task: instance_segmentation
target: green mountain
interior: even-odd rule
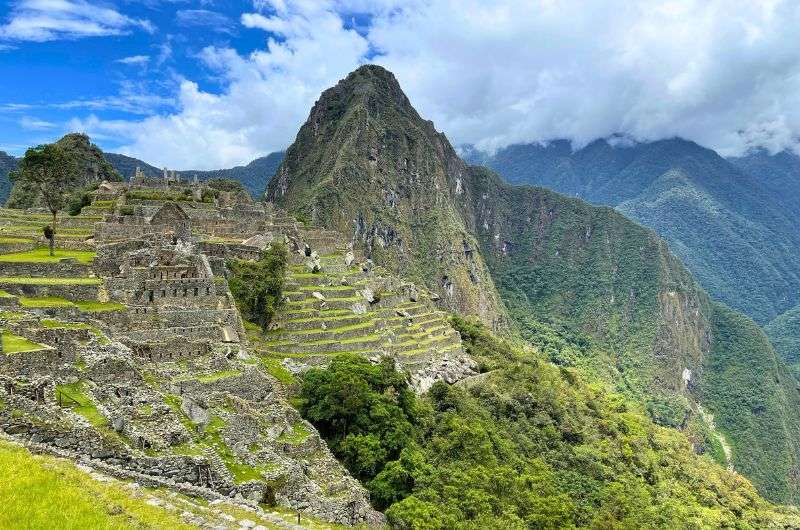
[[[456,204],[470,202],[464,180],[468,170],[444,136],[417,114],[392,74],[380,67],[371,65],[359,68],[335,86],[323,92],[267,188],[266,196],[302,219],[346,233],[376,262],[422,283],[439,294],[448,309],[478,316],[494,327],[504,326],[504,311],[475,240],[459,212]]]
[[[784,313],[766,325],[764,329],[776,351],[787,364],[789,365],[796,377],[800,378],[800,305]]]
[[[0,204],[4,204],[11,190],[11,183],[9,177],[8,178],[9,172],[17,168],[17,159],[0,150]]]
[[[56,142],[58,144],[73,155],[77,161],[82,174],[80,181],[80,188],[87,187],[105,180],[112,181],[119,181],[123,178],[105,159],[99,147],[92,143],[86,134],[71,133],[66,135]],[[28,208],[37,204],[37,193],[16,184],[9,194],[7,206],[13,208]]]
[[[237,166],[229,169],[211,170],[185,170],[176,172],[184,178],[191,179],[196,176],[200,180],[206,180],[214,178],[220,178],[236,180],[242,183],[252,196],[256,197],[261,196],[268,181],[275,173],[284,157],[284,152],[274,152],[266,156],[258,158],[244,166]],[[162,175],[162,170],[138,159],[115,153],[106,153],[105,158],[128,180],[134,175],[136,167],[140,167],[146,176],[157,177]]]
[[[464,165],[445,137],[417,114],[391,74],[377,66],[364,66],[322,94],[267,190],[267,197],[313,223],[350,234],[353,241],[377,262],[424,283],[440,294],[445,308],[477,316],[491,325],[501,324],[509,312],[516,331],[542,349],[554,363],[576,367],[593,378],[612,384],[628,398],[642,404],[656,422],[684,430],[692,438],[698,451],[709,451],[727,463],[724,447],[731,449],[730,464],[747,475],[766,496],[779,501],[795,501],[799,494],[792,477],[797,473],[800,403],[796,387],[756,323],[713,302],[659,236],[608,207],[596,206],[540,188],[510,186],[490,170]],[[556,330],[574,349],[541,340],[543,328]],[[719,185],[708,186],[720,202],[726,197]],[[652,188],[653,182],[639,182],[640,194]],[[679,144],[667,143],[660,147],[668,152]],[[616,148],[595,146],[613,155]],[[633,187],[635,171],[624,186]]]
[[[472,197],[481,197],[473,209],[480,246],[513,320],[519,324],[523,337],[534,341],[542,322],[552,325],[577,342],[590,344],[587,356],[553,349],[550,359],[559,364],[580,367],[616,385],[620,391],[646,405],[649,415],[662,424],[693,431],[695,420],[711,425],[707,413],[713,414],[716,426],[732,449],[732,465],[752,479],[765,495],[784,502],[796,501],[800,492],[791,477],[797,472],[800,455],[800,396],[795,383],[756,324],[746,317],[710,300],[681,262],[671,254],[666,243],[653,232],[627,219],[611,208],[594,206],[541,188],[511,186],[487,169],[472,168]]]
[[[569,142],[557,141],[544,145],[532,144],[511,146],[489,157],[468,149],[467,155],[474,161],[492,168],[513,183],[539,185],[595,203],[613,206],[629,217],[653,229],[668,241],[673,252],[678,255],[713,297],[747,314],[763,325],[800,302],[800,234],[795,228],[800,211],[797,192],[800,184],[799,164],[787,165],[788,156],[765,160],[763,156],[730,161],[692,142],[674,139],[645,143],[627,143],[617,139],[596,141],[574,152]],[[772,167],[772,173],[764,172],[764,166]]]

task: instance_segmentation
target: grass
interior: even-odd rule
[[[219,380],[234,377],[242,374],[241,372],[233,370],[226,370],[197,376],[194,379],[202,383],[211,383]]]
[[[70,307],[74,305],[72,302],[60,297],[20,297],[19,302],[22,307],[29,308],[38,308],[61,307]]]
[[[31,455],[27,450],[0,440],[0,475],[3,479],[0,483],[0,528],[12,530],[56,528],[63,530],[95,529],[100,530],[166,529],[187,530],[194,527],[185,524],[177,515],[147,504],[141,499],[132,497],[131,492],[120,484],[99,482],[67,461],[47,456]]]
[[[277,359],[271,358],[263,358],[262,356],[261,361],[262,365],[269,374],[283,384],[289,386],[295,384],[295,378],[293,374],[280,363]]]
[[[78,382],[77,383],[57,385],[55,391],[57,401],[60,395],[65,406],[69,405],[74,411],[82,416],[90,422],[94,427],[102,427],[107,425],[107,420],[98,410],[96,406],[86,391],[84,382]]]
[[[12,298],[15,296],[3,290],[0,290],[0,298]]]
[[[27,285],[39,285],[43,286],[56,285],[98,285],[102,284],[101,278],[75,278],[53,277],[0,277],[0,284]]]
[[[122,304],[114,302],[103,302],[87,300],[80,300],[73,303],[81,310],[87,312],[95,312],[118,311],[125,310],[126,306]]]
[[[20,320],[26,317],[26,313],[15,311],[0,311],[0,320],[3,320],[7,322]]]
[[[34,250],[5,254],[0,255],[0,262],[15,263],[57,263],[64,259],[75,259],[80,263],[87,264],[92,262],[96,256],[96,252],[90,251],[55,249],[53,256],[50,256],[48,247],[41,247]]]
[[[23,307],[30,308],[70,307],[75,307],[85,312],[93,312],[116,311],[123,310],[127,307],[125,305],[113,302],[103,302],[87,300],[71,301],[61,297],[20,297],[19,302]]]
[[[0,244],[10,244],[29,243],[33,240],[30,239],[17,237],[0,237]]]
[[[7,331],[0,331],[0,340],[2,341],[3,353],[8,354],[21,353],[46,349],[46,347],[42,345],[29,340],[14,334]]]
[[[109,339],[98,329],[88,324],[80,322],[68,322],[52,319],[44,319],[39,322],[43,327],[53,329],[86,329],[93,335],[96,337],[101,345],[105,345],[110,343]]]
[[[292,425],[291,433],[283,432],[277,439],[278,442],[288,443],[292,445],[301,445],[311,434],[311,433],[303,422],[297,422]]]

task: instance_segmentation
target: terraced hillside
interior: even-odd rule
[[[39,450],[87,460],[91,467],[120,478],[208,499],[235,498],[244,508],[262,506],[271,520],[288,516],[272,507],[281,506],[332,522],[379,524],[384,518],[370,506],[366,492],[333,457],[313,427],[289,403],[295,376],[309,366],[319,366],[342,353],[355,352],[374,358],[393,354],[411,373],[412,383],[423,390],[439,379],[454,381],[474,373],[458,336],[435,305],[435,296],[391,275],[351,251],[335,232],[305,228],[272,206],[239,201],[224,193],[211,200],[199,191],[175,203],[173,193],[129,189],[124,184],[98,188],[94,201],[75,217],[63,217],[61,224],[76,235],[58,238],[56,256],[49,257],[40,234],[47,217],[33,211],[1,210],[4,240],[0,249],[0,307],[3,351],[0,355],[0,429]],[[241,320],[227,284],[226,259],[254,259],[273,240],[287,241],[293,251],[285,291],[287,302],[266,334]]]

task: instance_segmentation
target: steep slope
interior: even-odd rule
[[[287,208],[299,217],[325,227],[345,232],[378,263],[422,282],[441,296],[446,307],[463,313],[478,315],[491,326],[502,325],[504,311],[474,239],[455,205],[458,198],[468,193],[462,182],[467,169],[444,136],[417,114],[392,74],[380,67],[369,65],[360,68],[332,88],[325,91],[315,105],[267,190],[267,198]]]
[[[729,162],[745,173],[757,179],[761,185],[776,202],[783,205],[796,215],[800,215],[800,156],[790,151],[782,151],[772,155],[762,149],[756,149],[744,156],[727,158]]]
[[[764,329],[776,351],[792,370],[796,377],[800,378],[800,305],[784,313],[766,325]]]
[[[17,159],[0,150],[0,204],[4,204],[11,189],[11,183],[9,177],[9,172],[17,168]]]
[[[191,180],[195,176],[200,180],[206,180],[214,178],[232,179],[241,182],[254,198],[262,194],[267,183],[276,172],[284,157],[284,152],[274,152],[266,156],[257,158],[245,166],[237,166],[232,168],[215,170],[184,170],[176,172],[183,177]],[[162,175],[162,170],[138,159],[115,153],[105,153],[106,158],[128,181],[134,174],[136,167],[140,167],[147,176],[156,177]]]
[[[79,188],[87,187],[105,180],[110,181],[121,181],[122,177],[105,159],[100,148],[93,144],[86,134],[71,133],[66,135],[56,142],[65,150],[73,155],[77,161],[81,175],[79,182]],[[25,188],[21,185],[15,185],[12,189],[8,199],[8,206],[14,208],[27,208],[37,205],[39,198],[36,191]]]
[[[566,365],[576,365],[616,385],[622,392],[646,404],[649,414],[660,423],[691,430],[693,422],[703,418],[699,404],[715,416],[718,429],[733,446],[732,464],[750,477],[763,493],[778,501],[795,501],[798,497],[797,486],[791,478],[796,473],[800,435],[797,388],[758,327],[747,318],[712,302],[677,258],[672,255],[662,239],[608,207],[598,207],[539,188],[509,186],[487,169],[475,167],[469,169],[470,196],[479,200],[471,207],[481,248],[512,318],[519,324],[524,337],[534,341],[542,321],[561,329],[565,336],[588,345],[583,354],[549,348],[552,361]]]
[[[800,302],[800,236],[795,228],[798,212],[796,194],[791,191],[798,186],[787,157],[764,160],[764,156],[738,160],[735,165],[710,150],[679,138],[648,143],[632,143],[613,138],[609,141],[598,140],[575,152],[567,141],[556,141],[546,145],[535,144],[511,146],[491,156],[472,155],[474,160],[494,169],[513,183],[540,185],[596,203],[614,206],[630,217],[657,231],[686,264],[712,296],[741,311],[763,324]],[[774,179],[758,173],[767,165],[773,168]],[[750,169],[752,173],[737,169],[736,165]],[[795,188],[786,186],[793,181]]]

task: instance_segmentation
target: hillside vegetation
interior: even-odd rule
[[[472,196],[482,198],[474,210],[483,252],[511,315],[526,339],[534,341],[541,320],[556,327],[567,337],[589,344],[582,355],[572,350],[551,352],[552,361],[567,366],[579,366],[615,385],[618,390],[644,404],[651,417],[663,425],[692,430],[699,417],[697,403],[715,415],[716,426],[733,447],[733,465],[752,479],[762,492],[778,502],[793,502],[799,495],[793,479],[800,453],[800,393],[759,327],[748,318],[711,301],[679,260],[670,253],[666,244],[651,231],[631,222],[611,208],[594,206],[539,188],[509,186],[483,167],[473,169]]]
[[[591,381],[572,368],[553,366],[537,352],[503,342],[476,323],[458,318],[454,319],[469,352],[489,371],[452,387],[439,382],[426,394],[416,399],[390,365],[372,366],[360,357],[336,359],[328,369],[312,369],[304,378],[302,411],[326,437],[351,471],[369,486],[375,504],[384,508],[393,527],[412,529],[545,528],[776,528],[800,524],[795,510],[777,509],[759,498],[749,481],[724,469],[708,456],[696,456],[683,434],[654,425],[637,405]],[[583,345],[561,341],[553,330],[542,324],[533,336],[534,342],[584,351]]]

